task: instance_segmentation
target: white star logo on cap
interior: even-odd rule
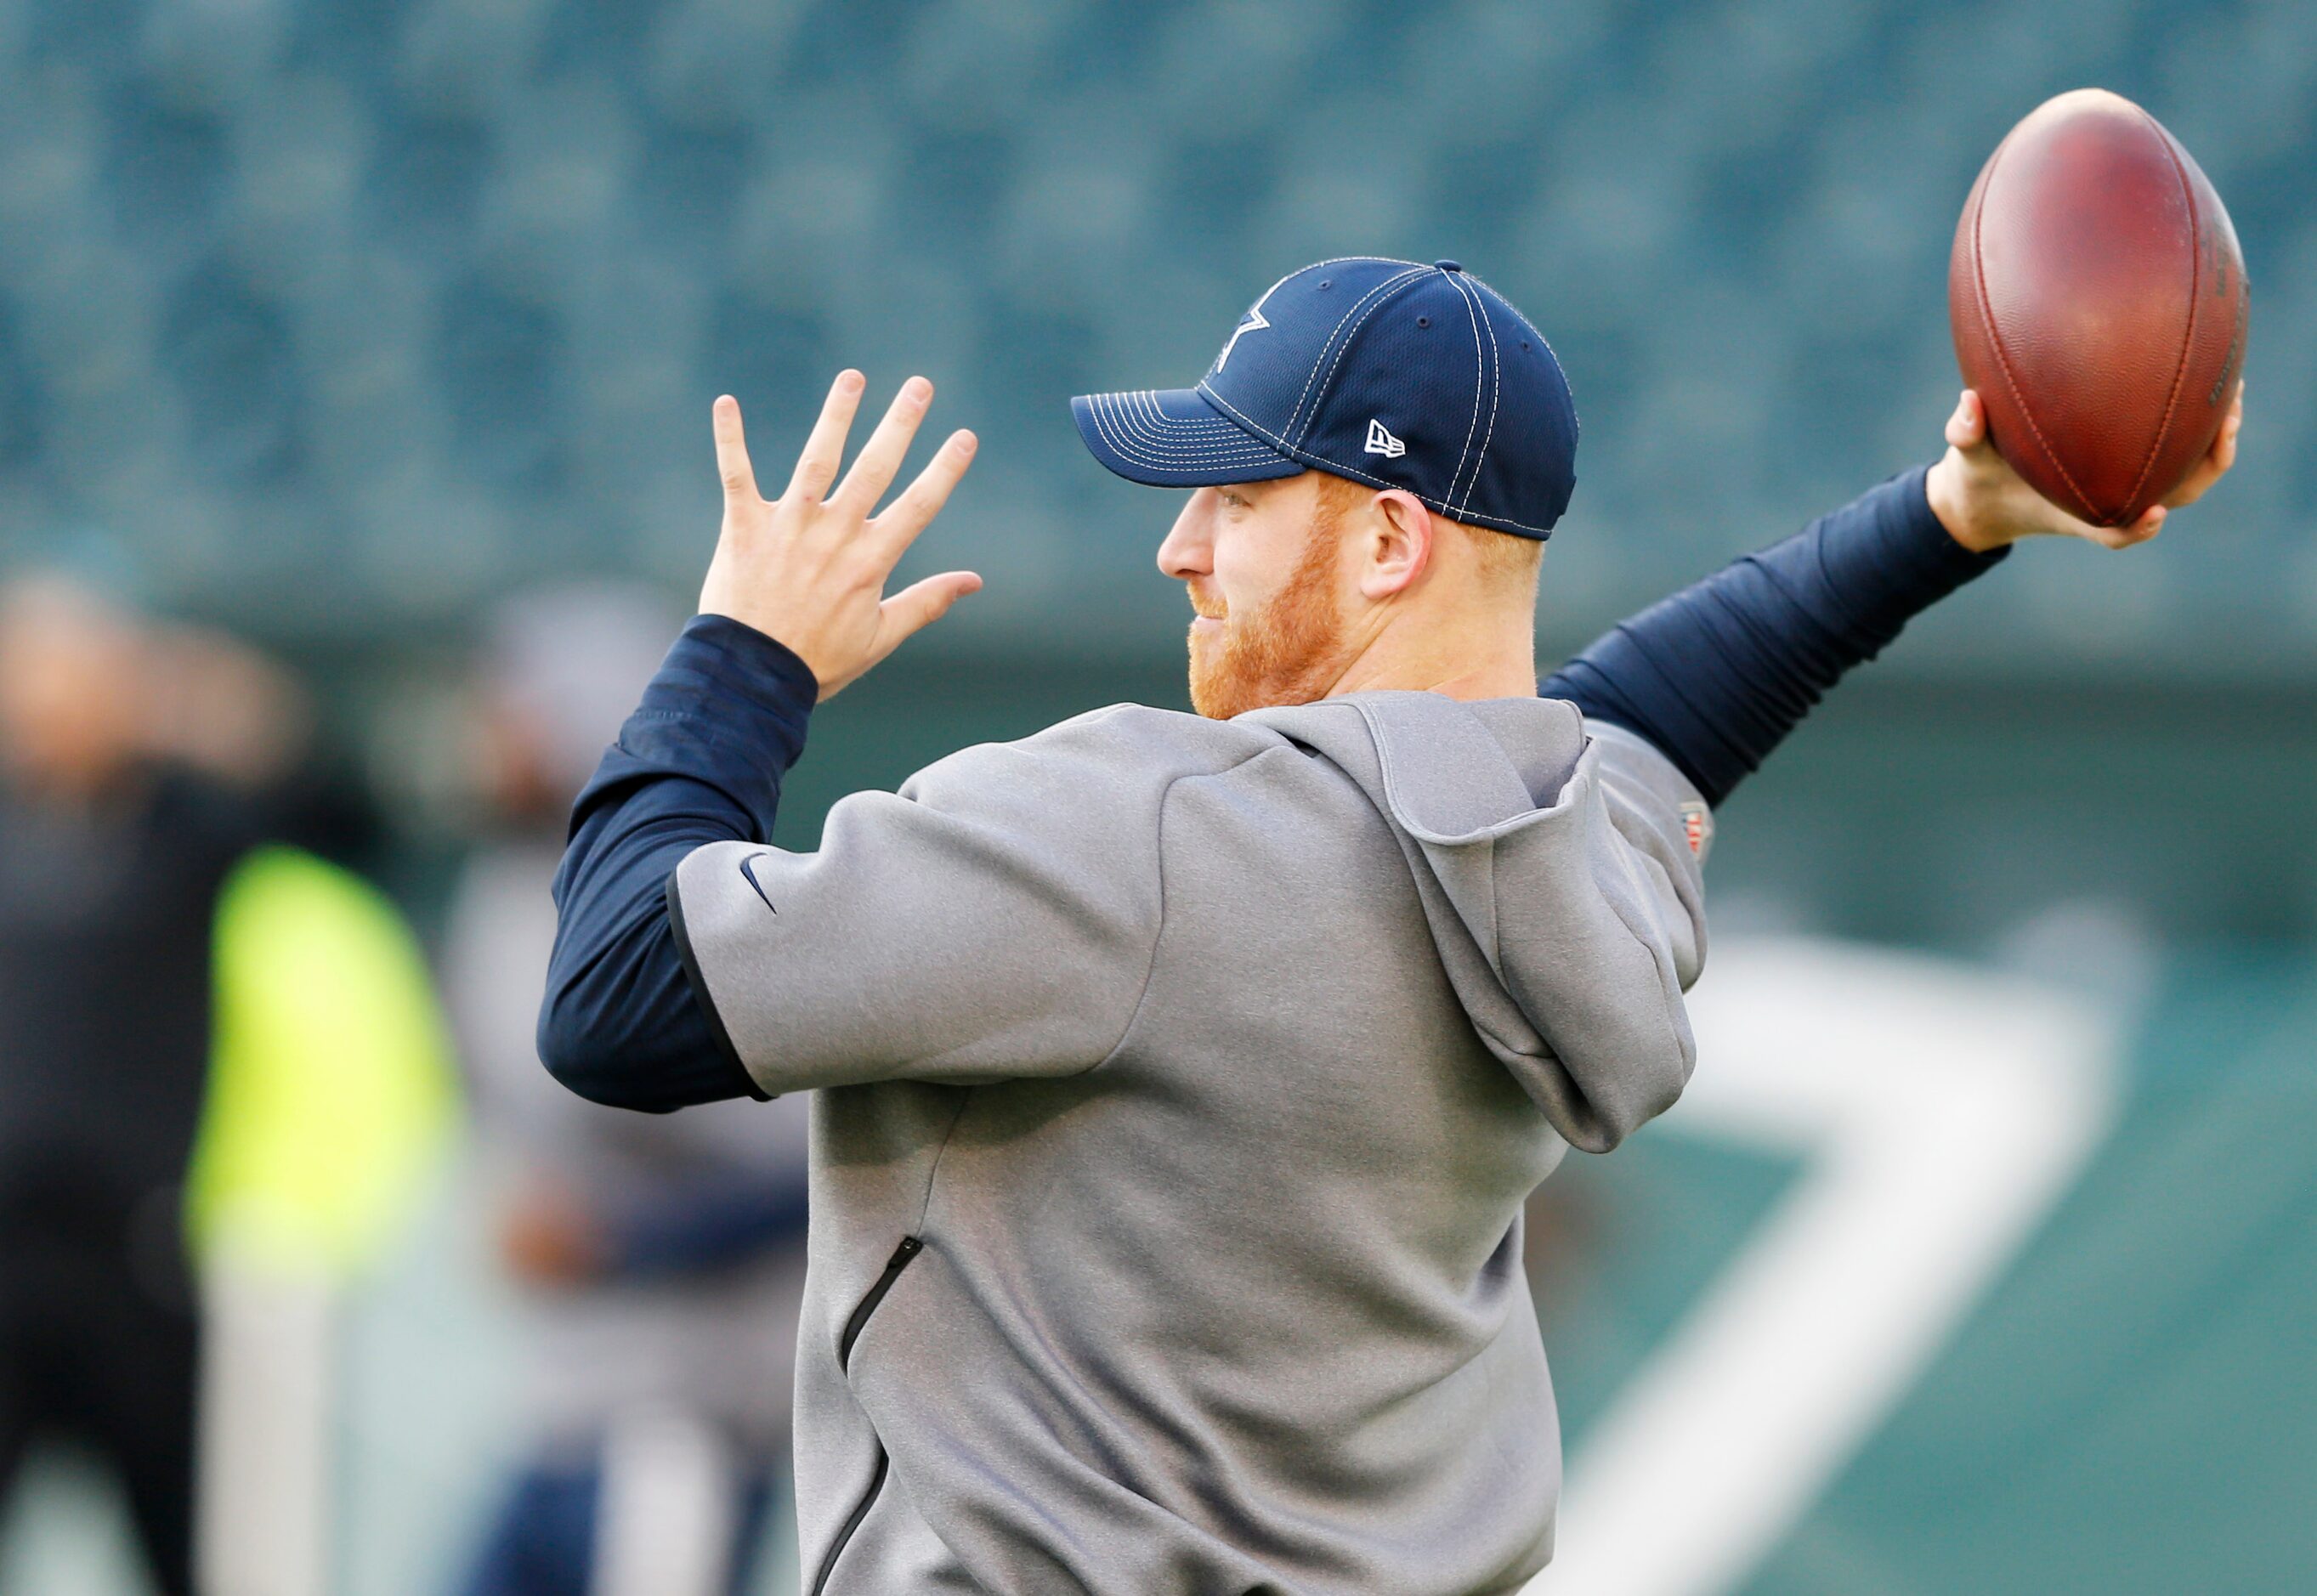
[[[1249,309],[1237,326],[1216,361],[1214,370],[1219,372],[1223,370],[1239,339],[1248,332],[1266,329],[1271,325],[1262,314],[1259,301],[1257,306]]]

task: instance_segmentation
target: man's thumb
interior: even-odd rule
[[[1979,396],[1968,388],[1960,394],[1956,408],[1947,422],[1945,431],[1946,441],[1960,449],[1973,448],[1983,441],[1985,433],[1982,410]]]
[[[944,616],[957,600],[978,590],[984,584],[979,575],[970,572],[949,572],[927,577],[882,601],[881,607],[892,645],[898,643]]]

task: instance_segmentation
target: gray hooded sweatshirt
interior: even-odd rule
[[[1522,1201],[1570,1146],[1604,1151],[1677,1097],[1695,1060],[1682,996],[1702,961],[1704,803],[1655,749],[1561,702],[1378,692],[1217,721],[1132,706],[1095,712],[1017,744],[971,748],[927,768],[896,794],[856,794],[834,808],[816,854],[720,843],[688,855],[669,887],[676,927],[718,1022],[765,1091],[814,1089],[810,1257],[796,1377],[797,1492],[807,1591],[831,1592],[1360,1592],[1446,1596],[1513,1590],[1549,1559],[1561,1474],[1554,1403],[1520,1256]]]

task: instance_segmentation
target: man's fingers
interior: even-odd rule
[[[971,462],[979,444],[973,432],[961,429],[947,440],[914,482],[876,520],[874,523],[885,539],[890,555],[895,560],[938,513]]]
[[[2150,507],[2135,522],[2125,527],[2092,529],[2090,536],[2109,550],[2126,548],[2153,539],[2160,531],[2168,513],[2162,505]]]
[[[979,574],[969,572],[949,572],[928,577],[881,601],[878,643],[880,658],[909,637],[942,617],[961,598],[979,590],[983,584]]]
[[[718,397],[712,408],[712,423],[720,473],[728,506],[752,502],[757,491],[747,448],[741,414],[736,398],[728,395]]]
[[[794,469],[784,500],[799,503],[824,500],[841,464],[845,442],[866,381],[861,372],[848,369],[837,376]]]
[[[2241,380],[2235,398],[2206,455],[2196,464],[2183,481],[2162,503],[2177,509],[2196,502],[2235,465],[2243,418],[2243,395]]]
[[[902,385],[878,426],[863,447],[832,499],[865,518],[871,514],[901,466],[933,396],[932,383],[921,377],[913,377]]]
[[[2241,379],[2230,410],[2215,440],[2210,458],[2217,477],[2232,468],[2235,462],[2244,415],[2244,390]]]

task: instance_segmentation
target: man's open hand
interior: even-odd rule
[[[2173,493],[2127,527],[2098,527],[2072,516],[2040,495],[2020,477],[1988,439],[1982,401],[1973,390],[1965,389],[1946,427],[1946,454],[1930,471],[1925,489],[1931,508],[1959,545],[1986,553],[2027,536],[2050,534],[2079,537],[2110,548],[2129,548],[2156,537],[2169,510],[2192,503],[2210,488],[2234,463],[2243,415],[2242,381],[2210,450]]]
[[[862,373],[849,370],[838,375],[783,494],[774,502],[760,495],[747,455],[738,405],[728,395],[714,403],[714,431],[724,495],[722,532],[702,592],[700,610],[746,623],[791,648],[812,670],[825,700],[853,682],[982,583],[971,571],[937,574],[887,598],[883,587],[902,554],[938,513],[971,460],[977,440],[966,430],[953,433],[914,482],[880,514],[875,505],[896,475],[933,397],[932,384],[920,376],[908,379],[833,494],[847,434],[865,385]]]

